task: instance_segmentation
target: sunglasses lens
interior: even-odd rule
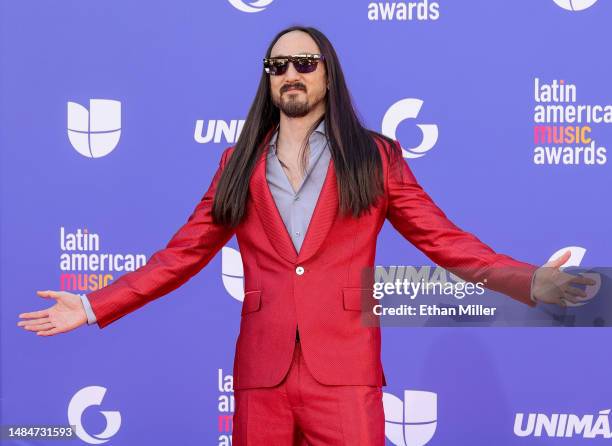
[[[309,73],[315,71],[317,67],[318,60],[311,58],[302,58],[295,61],[294,65],[296,69],[299,73]]]
[[[284,74],[287,68],[288,64],[288,60],[284,59],[279,59],[275,60],[268,60],[264,62],[264,67],[267,73],[273,75],[280,75]]]

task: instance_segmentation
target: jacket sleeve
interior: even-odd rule
[[[531,282],[537,266],[515,260],[505,254],[499,254],[472,234],[461,229],[451,222],[419,184],[404,159],[390,154],[387,171],[387,210],[386,217],[401,234],[435,263],[468,282],[483,282],[487,288],[498,291],[532,307],[536,305],[531,296]]]
[[[178,229],[164,248],[154,253],[146,264],[134,271],[125,274],[103,288],[87,293],[88,298],[98,325],[101,329],[114,321],[181,286],[204,267],[235,233],[233,229],[213,223],[211,211],[217,184],[228,157],[231,147],[223,152],[219,165],[207,190],[184,225]]]

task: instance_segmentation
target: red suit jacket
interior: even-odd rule
[[[218,180],[234,148],[229,146],[223,153],[217,170],[208,189],[185,224],[179,229],[164,248],[154,253],[146,265],[122,276],[104,288],[87,293],[100,328],[177,288],[203,268],[235,233],[244,265],[244,297],[234,362],[234,388],[270,387],[279,383],[285,375],[291,362],[298,326],[304,358],[313,376],[324,385],[386,385],[380,356],[381,348],[380,327],[363,325],[361,319],[362,269],[373,267],[378,234],[386,218],[409,241],[441,267],[469,266],[466,280],[481,280],[486,277],[488,287],[502,292],[530,306],[536,305],[530,298],[531,278],[536,267],[497,253],[473,235],[455,226],[421,188],[404,160],[392,162],[388,157],[388,143],[376,137],[383,164],[385,196],[371,212],[360,217],[342,216],[339,212],[334,161],[330,160],[328,171],[300,251],[296,252],[269,190],[265,174],[266,148],[256,164],[250,183],[250,192],[244,219],[235,230],[212,223],[211,209]],[[266,144],[273,133],[271,129],[264,138]]]

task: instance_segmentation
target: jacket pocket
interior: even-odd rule
[[[241,316],[252,312],[259,311],[261,307],[261,290],[253,290],[245,293],[241,312]]]
[[[343,306],[345,310],[360,311],[370,311],[373,298],[371,296],[372,290],[368,288],[346,287],[342,288],[343,298]]]

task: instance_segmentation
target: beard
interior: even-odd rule
[[[272,100],[274,105],[280,109],[284,114],[291,118],[305,117],[317,104],[321,100],[317,100],[314,104],[310,103],[307,97],[302,98],[303,95],[298,91],[282,92],[278,98],[273,97]],[[305,92],[305,87],[300,90]]]
[[[277,106],[283,113],[289,117],[293,118],[306,116],[310,112],[311,108],[307,98],[304,99],[298,98],[298,94],[293,94],[289,93],[281,96],[280,98],[273,101],[275,106]]]

